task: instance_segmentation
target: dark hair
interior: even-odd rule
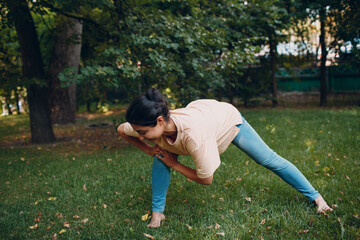
[[[169,118],[169,114],[168,103],[164,97],[159,90],[155,88],[151,88],[146,91],[143,95],[141,95],[132,101],[126,113],[126,121],[133,124],[144,126],[157,126],[157,118],[162,115],[167,122]]]

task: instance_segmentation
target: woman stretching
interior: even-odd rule
[[[321,196],[298,169],[291,163],[280,156],[268,147],[235,107],[230,104],[213,100],[201,100],[193,101],[184,108],[169,111],[167,102],[159,90],[153,88],[148,90],[145,94],[138,97],[131,103],[126,113],[126,123],[121,124],[118,128],[119,134],[127,141],[154,158],[152,170],[152,217],[148,227],[155,228],[160,226],[162,221],[165,217],[163,213],[165,208],[167,190],[170,182],[170,167],[188,178],[200,184],[208,185],[212,183],[214,173],[221,163],[220,156],[228,147],[232,143],[247,154],[257,163],[272,171],[317,205],[317,212],[322,213],[332,210]],[[176,160],[178,155],[192,156],[196,169],[189,168]],[[143,140],[148,140],[155,143],[154,148]]]

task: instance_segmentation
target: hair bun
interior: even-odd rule
[[[145,94],[141,95],[133,100],[126,112],[126,119],[129,123],[144,126],[157,126],[157,118],[162,115],[167,122],[169,119],[169,113],[168,104],[165,98],[159,90],[155,88],[151,88],[146,91]]]
[[[164,98],[162,94],[158,89],[154,88],[151,88],[146,91],[145,96],[148,100],[156,102],[163,102],[164,100]]]

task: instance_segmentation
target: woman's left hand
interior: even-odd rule
[[[156,152],[156,156],[165,163],[168,167],[172,168],[178,163],[177,159],[178,155],[170,152],[166,150],[161,148],[162,147],[157,146]]]

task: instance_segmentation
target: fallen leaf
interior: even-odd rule
[[[219,229],[221,226],[221,224],[220,226],[217,222],[215,225],[215,229]]]
[[[308,233],[309,232],[308,228],[307,230],[301,230],[297,233],[299,234]]]
[[[78,219],[81,218],[77,215],[73,216],[74,219]]]
[[[58,198],[56,197],[49,197],[48,200],[50,201],[54,201]]]
[[[260,226],[261,225],[265,224],[266,220],[264,219],[260,222]]]
[[[222,202],[224,201],[224,198],[219,198],[219,201]]]
[[[351,179],[347,176],[345,176],[347,180],[351,181]]]
[[[55,217],[58,217],[58,219],[62,219],[63,217],[62,213],[57,213],[56,212]]]
[[[148,234],[144,233],[143,233],[145,237],[150,239],[154,239],[154,237]]]
[[[28,228],[33,229],[37,229],[38,228],[38,224],[33,225],[35,226],[31,226]]]
[[[35,218],[34,221],[36,222],[40,222],[40,219],[39,218]]]
[[[148,219],[149,214],[148,213],[144,215],[140,218],[142,219],[140,220],[145,221]]]
[[[314,145],[314,142],[312,140],[308,139],[305,140],[305,145],[308,147]]]
[[[25,158],[21,157],[20,159],[21,161],[25,161]]]
[[[39,202],[39,200],[35,202],[35,204],[36,206]]]
[[[103,208],[106,209],[107,207],[107,205],[105,204],[103,204]]]
[[[90,220],[88,218],[84,218],[86,219],[81,220],[81,223],[86,223]]]
[[[186,228],[187,226],[188,230],[191,230],[193,228],[187,224],[186,223]]]
[[[358,214],[355,215],[355,214],[352,216],[358,219],[360,219],[360,215]]]
[[[251,202],[251,198],[249,197],[245,197],[245,200],[249,202]]]
[[[56,240],[57,238],[57,234],[55,233],[52,237],[53,240]]]
[[[65,233],[66,231],[67,230],[63,229],[59,232],[59,235]]]
[[[225,233],[223,232],[218,232],[220,233],[216,233],[216,235],[223,236],[225,236]]]
[[[64,227],[69,228],[70,228],[70,226],[69,222],[64,222],[63,225]]]
[[[87,188],[85,183],[83,186],[83,190],[86,191],[87,191]]]

